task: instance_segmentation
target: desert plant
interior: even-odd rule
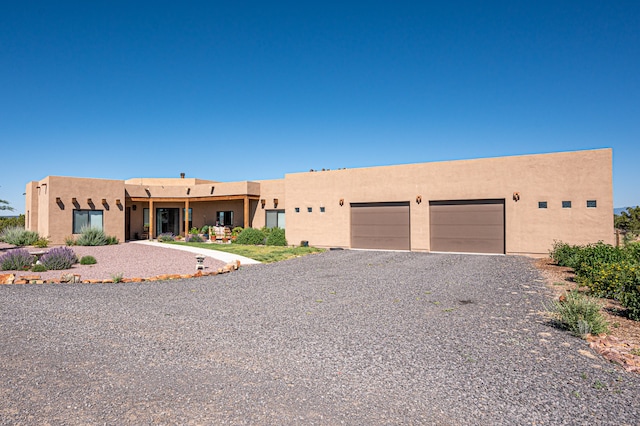
[[[96,261],[95,257],[88,255],[84,256],[80,259],[80,264],[83,265],[90,265],[95,264],[97,263],[97,259]]]
[[[270,233],[266,238],[265,244],[271,246],[287,246],[287,241],[285,235],[285,230],[281,228],[272,228]]]
[[[205,225],[200,229],[200,233],[203,234],[208,234],[209,232],[209,225]]]
[[[574,335],[584,338],[588,334],[598,335],[606,332],[608,328],[606,320],[600,311],[603,307],[598,301],[575,290],[570,292],[561,300],[555,301],[552,308],[552,312],[559,324],[570,331]]]
[[[192,227],[189,232],[189,234],[197,234],[199,233],[199,229],[195,227]]]
[[[32,245],[41,238],[38,233],[33,231],[29,231],[19,226],[11,226],[3,229],[2,233],[0,235],[0,240],[12,245],[19,246],[23,246]]]
[[[48,270],[45,265],[41,264],[34,264],[31,269],[32,272],[44,272]]]
[[[158,234],[157,241],[160,242],[166,242],[175,241],[175,238],[172,233],[163,233],[159,235]]]
[[[100,246],[107,245],[108,242],[107,237],[103,231],[99,229],[88,227],[86,227],[81,230],[80,236],[76,239],[75,244],[79,246]]]
[[[185,238],[185,242],[190,243],[188,242],[195,243],[197,242],[200,243],[204,241],[202,237],[199,236],[201,235],[195,234],[190,234]]]
[[[4,229],[8,227],[18,227],[24,229],[25,225],[25,216],[26,215],[22,214],[17,217],[0,217],[0,235]]]
[[[245,228],[238,236],[236,242],[237,244],[254,245],[259,245],[264,244],[265,238],[265,234],[261,230],[253,228]]]
[[[46,254],[41,257],[40,261],[48,270],[59,270],[70,269],[72,265],[78,262],[78,258],[73,250],[67,247],[57,247],[52,249]]]
[[[119,241],[117,237],[113,236],[107,236],[107,245],[115,245],[119,244]]]
[[[35,260],[35,256],[31,255],[26,249],[17,249],[9,251],[0,257],[0,269],[5,270],[25,270],[29,269]]]
[[[112,281],[115,283],[119,283],[123,281],[123,273],[114,273],[116,274],[111,274]]]
[[[76,241],[74,237],[72,236],[68,236],[66,237],[65,238],[65,245],[68,246],[72,246],[76,245]]]
[[[33,246],[40,248],[44,248],[48,247],[49,242],[47,238],[39,238],[38,240],[33,243]]]

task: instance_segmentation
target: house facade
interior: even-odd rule
[[[55,244],[62,244],[67,237],[79,233],[83,226],[97,227],[121,240],[154,238],[162,233],[185,234],[193,227],[218,224],[231,227],[284,227],[289,243],[297,245],[304,241],[314,246],[366,249],[545,255],[556,240],[574,244],[598,242],[613,243],[612,149],[592,150],[467,160],[292,173],[275,180],[224,182],[191,178],[141,178],[114,180],[51,176],[27,184],[25,219],[27,228],[48,237]]]

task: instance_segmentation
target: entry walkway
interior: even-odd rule
[[[180,245],[161,243],[155,241],[145,240],[140,240],[138,241],[130,241],[130,243],[148,245],[191,252],[195,254],[199,254],[222,261],[226,263],[230,263],[236,260],[240,261],[242,265],[256,264],[260,264],[261,262],[250,258],[235,254],[211,249],[205,249],[194,247]]]

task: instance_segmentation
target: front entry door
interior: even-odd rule
[[[157,234],[170,233],[174,235],[180,235],[179,226],[179,208],[156,208],[156,224]]]

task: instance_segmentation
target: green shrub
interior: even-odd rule
[[[12,245],[19,246],[27,246],[32,245],[40,239],[39,233],[33,231],[29,231],[19,226],[11,226],[3,229],[2,233],[0,235],[0,240]]]
[[[40,263],[50,270],[59,270],[70,269],[72,265],[78,262],[77,256],[73,250],[67,247],[57,247],[52,249],[46,254],[41,257]]]
[[[44,248],[48,247],[49,242],[47,238],[39,238],[33,245],[36,247],[40,248]]]
[[[260,229],[250,228],[245,228],[238,236],[236,242],[237,244],[252,245],[260,245],[264,244],[265,240],[265,235]]]
[[[559,323],[574,335],[582,337],[588,334],[598,335],[606,332],[608,328],[606,320],[600,311],[602,306],[598,301],[574,290],[566,294],[566,301],[555,301],[553,307],[552,312]]]
[[[238,226],[239,227],[234,227],[232,230],[232,236],[236,237],[244,230],[243,228]]]
[[[80,264],[83,265],[90,265],[95,264],[97,263],[97,259],[96,261],[95,257],[88,255],[84,256],[80,259]]]
[[[287,241],[285,235],[285,230],[280,228],[273,228],[269,234],[266,239],[266,245],[271,246],[288,246]]]
[[[103,231],[99,229],[88,227],[86,227],[81,230],[80,236],[76,239],[75,244],[79,246],[102,246],[107,245],[108,241],[107,237]]]
[[[35,261],[35,256],[31,255],[26,249],[17,249],[9,251],[0,257],[0,270],[28,270]]]
[[[113,236],[107,236],[107,245],[115,245],[119,244],[119,241],[117,237]]]
[[[45,272],[48,270],[45,265],[41,264],[34,264],[31,269],[32,272]]]
[[[199,229],[195,227],[192,227],[189,232],[189,234],[197,234],[199,233]]]
[[[209,225],[205,225],[200,229],[200,233],[203,234],[208,234],[209,232]]]

